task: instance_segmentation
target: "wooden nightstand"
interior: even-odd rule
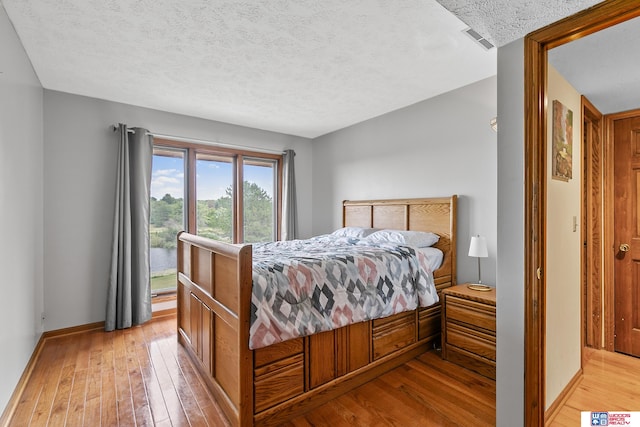
[[[442,357],[447,360],[460,365],[495,380],[496,372],[496,292],[494,287],[491,291],[478,291],[467,288],[467,283],[444,289],[442,295]]]

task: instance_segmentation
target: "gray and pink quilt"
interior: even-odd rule
[[[421,307],[426,307],[438,302],[433,276],[424,253],[414,248],[385,243],[374,244],[361,239],[325,235],[309,239],[253,244],[253,287],[251,307],[250,349],[256,349],[290,339],[330,330],[362,321],[384,317]]]

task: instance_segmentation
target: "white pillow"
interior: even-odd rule
[[[339,237],[362,238],[364,238],[375,232],[377,229],[373,228],[359,227],[344,227],[334,231],[334,232],[330,234]]]
[[[432,247],[422,247],[416,249],[427,257],[427,262],[432,272],[438,269],[442,264],[444,253],[440,250],[436,248]]]
[[[375,232],[368,236],[367,240],[377,243],[390,243],[399,244],[417,247],[431,247],[439,241],[439,237],[437,234],[430,232],[395,230],[384,229]]]

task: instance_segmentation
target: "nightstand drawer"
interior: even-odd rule
[[[446,313],[447,321],[453,320],[476,326],[490,331],[495,332],[496,328],[495,307],[477,302],[456,297],[451,295],[446,295]]]
[[[447,325],[447,344],[455,346],[468,351],[482,357],[495,361],[496,357],[496,344],[495,337],[477,330],[470,329],[463,326],[452,323]]]

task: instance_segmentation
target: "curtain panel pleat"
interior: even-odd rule
[[[150,189],[153,147],[153,138],[146,129],[133,128],[134,133],[130,133],[126,125],[119,124],[119,147],[111,264],[106,310],[105,330],[109,331],[126,328],[143,323],[151,319],[152,312],[150,278],[149,223],[150,213]]]
[[[294,162],[295,154],[294,150],[289,149],[284,151],[283,160],[283,196],[282,213],[281,236],[281,240],[292,240],[298,238],[297,209],[297,203],[295,179],[295,171]]]

